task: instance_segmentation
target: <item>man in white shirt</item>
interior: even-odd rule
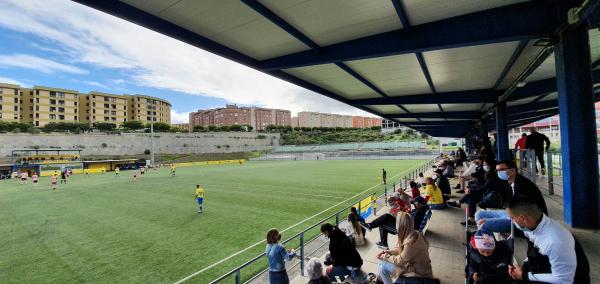
[[[528,282],[569,283],[589,283],[589,264],[584,254],[571,233],[564,227],[544,214],[535,203],[527,201],[516,201],[507,210],[514,225],[523,231],[529,242],[527,263],[522,267],[517,265],[509,267],[509,274],[513,279]]]
[[[464,193],[465,186],[465,182],[468,180],[472,179],[472,174],[476,172],[477,168],[482,166],[482,162],[481,158],[477,157],[470,162],[468,167],[459,177],[459,182],[455,188],[455,189],[459,189],[461,190],[456,192],[459,193]]]

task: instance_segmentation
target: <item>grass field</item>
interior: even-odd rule
[[[171,283],[206,267],[263,239],[267,230],[272,227],[285,229],[336,204],[348,205],[357,200],[345,201],[361,192],[372,192],[383,187],[379,178],[382,166],[388,171],[388,177],[401,176],[424,161],[279,161],[274,162],[250,162],[244,165],[227,165],[178,168],[176,177],[170,177],[168,168],[148,173],[136,182],[131,181],[131,172],[121,171],[121,178],[115,178],[113,173],[71,177],[70,181],[53,192],[48,178],[43,178],[36,188],[30,183],[23,186],[13,180],[0,182],[0,283],[73,283],[77,282],[128,283]],[[197,276],[189,283],[206,283],[263,251],[265,246],[261,244]],[[201,183],[206,190],[205,213],[198,214],[193,192],[196,183]],[[330,210],[285,232],[283,239],[334,212]]]

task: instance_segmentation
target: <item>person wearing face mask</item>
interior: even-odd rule
[[[501,192],[507,192],[508,185],[507,182],[499,179],[495,171],[495,161],[485,161],[483,167],[485,173],[485,177],[481,182],[475,183],[471,183],[465,194],[458,201],[451,201],[445,202],[449,207],[460,208],[462,203],[468,203],[468,214],[469,218],[468,223],[471,226],[475,226],[475,216],[477,205],[482,199],[484,193],[491,190]],[[460,224],[465,225],[465,220]]]
[[[267,257],[269,266],[269,284],[289,284],[289,278],[286,271],[285,265],[285,261],[289,261],[293,259],[296,255],[294,250],[286,250],[282,245],[278,243],[281,239],[281,235],[278,230],[273,228],[268,231],[266,239],[267,243],[265,253]]]
[[[468,284],[486,284],[484,283],[495,284],[509,284],[513,282],[508,273],[507,269],[512,260],[512,252],[507,245],[505,241],[495,241],[493,233],[484,231],[477,231],[471,238],[469,245],[470,247],[468,257]]]
[[[508,193],[503,194],[505,204],[511,204],[515,200],[526,198],[532,202],[536,203],[543,213],[547,214],[547,207],[542,194],[538,187],[531,181],[518,173],[516,165],[513,160],[507,160],[499,163],[496,167],[497,174],[500,179],[508,182],[510,186]],[[493,232],[510,232],[511,223],[507,213],[502,210],[487,210],[483,211],[478,211],[475,215],[477,226],[481,229]]]
[[[513,279],[525,283],[590,283],[589,270],[589,263],[582,248],[572,234],[564,227],[543,213],[537,204],[526,199],[518,199],[513,201],[507,210],[511,220],[524,234],[528,241],[527,258],[522,267],[518,265],[509,265],[508,272]]]

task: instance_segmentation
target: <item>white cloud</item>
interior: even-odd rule
[[[20,1],[0,0],[0,26],[22,32],[29,33],[55,43],[73,63],[85,63],[106,68],[115,68],[130,76],[126,81],[142,86],[173,90],[190,94],[216,97],[234,103],[289,109],[294,113],[305,110],[351,114],[367,114],[360,110],[233,62],[184,43],[103,13],[70,1],[50,0],[38,0]]]
[[[171,109],[171,123],[188,123],[189,121],[189,116],[187,112],[178,112],[177,110],[173,109]]]
[[[25,54],[16,54],[12,55],[0,55],[0,60],[1,64],[0,67],[17,67],[35,70],[40,72],[47,73],[58,73],[62,72],[76,74],[87,74],[87,71],[77,67],[70,65],[59,63],[54,61],[39,57]]]
[[[110,89],[111,88],[107,86],[98,82],[92,81],[85,81],[83,82],[89,85],[98,87],[106,89]]]
[[[14,79],[5,77],[0,77],[0,83],[4,83],[9,84],[19,85],[22,87],[30,87],[30,85]]]

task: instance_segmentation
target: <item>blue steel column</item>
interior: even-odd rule
[[[481,133],[481,138],[484,143],[489,140],[488,135],[488,130],[487,119],[482,119],[481,122],[481,129],[480,127]]]
[[[495,149],[497,154],[497,158],[499,161],[506,160],[510,159],[508,137],[507,112],[506,101],[502,101],[497,103],[496,110],[496,139],[498,140],[496,143],[498,149]]]
[[[564,221],[573,227],[599,229],[599,202],[598,155],[594,103],[592,88],[591,63],[588,30],[583,24],[567,30],[561,34],[561,42],[556,46],[555,53],[560,120],[564,205]]]

